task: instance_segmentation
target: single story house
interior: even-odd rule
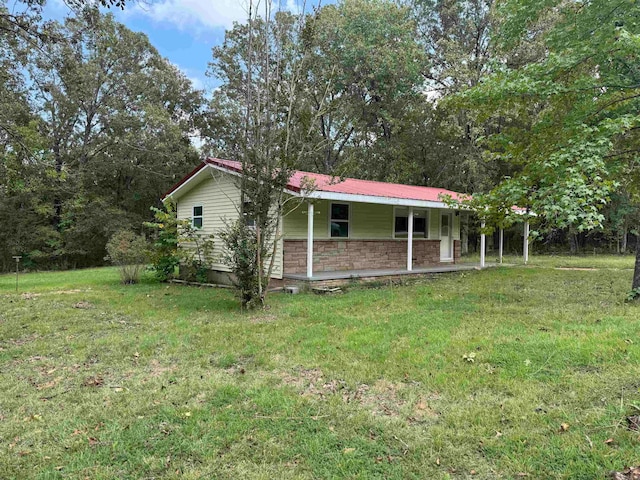
[[[438,188],[397,184],[348,178],[340,178],[309,172],[295,171],[284,192],[292,198],[295,207],[282,218],[273,274],[275,279],[308,281],[360,277],[382,275],[419,273],[431,267],[447,268],[459,262],[461,253],[461,220],[468,213],[444,201],[446,197],[462,199],[464,194]],[[238,182],[242,166],[240,162],[208,158],[167,192],[163,200],[176,203],[178,219],[191,219],[194,226],[214,236],[225,226],[225,220],[237,219],[241,197]],[[214,264],[211,280],[222,283],[228,280],[229,267],[219,262]],[[315,182],[315,187],[310,193],[303,190],[308,178]],[[216,242],[216,253],[222,254],[222,242]]]

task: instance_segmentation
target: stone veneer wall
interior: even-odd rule
[[[374,269],[406,269],[406,257],[407,245],[406,240],[314,240],[314,272]],[[284,240],[284,274],[302,274],[306,272],[306,254],[307,244],[306,240]],[[413,265],[417,267],[435,266],[440,264],[440,240],[414,240],[413,247]],[[454,260],[458,261],[460,254],[460,241],[454,241]]]
[[[461,241],[459,240],[454,240],[454,263],[459,263],[461,256]]]

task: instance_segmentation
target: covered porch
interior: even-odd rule
[[[352,235],[352,225],[359,216],[352,213],[352,209],[358,213],[358,203],[348,205],[343,220],[336,220],[347,224],[345,238],[331,238],[332,215],[327,217],[326,211],[331,209],[334,204],[324,204],[325,216],[320,223],[329,226],[329,233],[318,229],[316,223],[317,209],[314,201],[307,201],[301,217],[298,222],[300,235],[294,238],[284,238],[284,270],[283,275],[285,279],[311,282],[430,274],[478,269],[496,265],[487,263],[487,243],[484,220],[481,224],[480,245],[480,261],[476,263],[461,263],[461,232],[460,211],[454,208],[420,209],[410,205],[388,207],[380,204],[363,216],[365,223],[387,207],[388,217],[385,223],[391,231],[377,232],[376,239]],[[529,220],[523,217],[523,255],[525,265],[529,259]],[[504,255],[504,228],[498,228],[498,253],[497,264],[502,264]],[[402,238],[398,236],[398,226],[403,226]],[[443,256],[444,245],[448,253]],[[466,210],[466,214],[474,213]]]

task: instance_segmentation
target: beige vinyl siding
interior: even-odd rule
[[[394,207],[390,205],[384,205],[350,202],[350,239],[388,239],[393,238],[394,219]],[[284,217],[284,239],[307,239],[307,204],[305,200]],[[328,217],[331,201],[314,201],[314,208],[315,212],[314,219],[314,239],[322,240],[331,238],[329,234],[329,221]],[[437,241],[440,237],[440,228],[441,214],[452,210],[444,209],[426,209],[429,213],[429,239]],[[452,236],[455,240],[460,238],[460,216],[456,216],[453,210]],[[298,200],[292,200],[292,203]]]
[[[366,239],[389,238],[393,237],[393,206],[389,205],[382,205],[359,203],[351,203],[351,213],[350,238],[357,239]]]
[[[284,215],[283,222],[284,239],[306,239],[307,235],[308,215],[307,217],[308,203],[295,198],[289,202],[289,206],[293,209]],[[314,239],[328,239],[328,216],[329,202],[325,201],[316,201],[314,204]]]
[[[238,215],[240,200],[240,191],[235,182],[235,177],[226,173],[215,171],[212,176],[201,182],[185,194],[177,199],[177,216],[181,219],[192,218],[193,206],[203,206],[203,233],[214,235],[214,261],[211,268],[219,271],[229,272],[230,268],[222,263],[223,247],[219,234],[225,225],[225,220],[232,221],[236,219]],[[282,279],[282,242],[279,238],[274,265],[273,277]]]
[[[429,221],[430,225],[429,230],[429,239],[436,240],[440,239],[440,233],[441,211],[438,209],[429,209]]]
[[[460,240],[460,215],[456,215],[454,211],[453,218],[453,232],[452,230],[454,240]]]
[[[350,203],[349,239],[368,239],[391,238],[393,225],[393,206],[350,202],[332,202],[336,203]],[[285,239],[306,239],[308,222],[307,211],[307,202],[303,202],[284,217],[284,225]],[[314,206],[314,239],[330,239],[329,222],[330,201],[315,201]]]

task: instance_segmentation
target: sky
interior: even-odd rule
[[[205,76],[208,63],[211,59],[211,47],[223,43],[225,30],[232,28],[234,22],[245,22],[247,15],[246,6],[248,0],[153,0],[146,2],[133,0],[125,5],[125,10],[110,8],[118,20],[132,30],[145,33],[161,54],[184,72],[197,88],[211,91],[216,85],[216,81]],[[62,0],[53,0],[46,3],[44,17],[60,20],[71,11]],[[289,2],[289,9],[294,4]]]

